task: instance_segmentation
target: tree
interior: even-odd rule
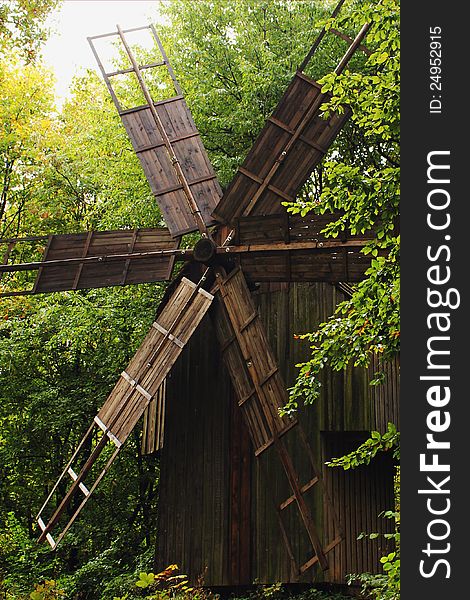
[[[373,23],[365,41],[372,51],[360,73],[347,70],[341,75],[329,74],[321,80],[323,92],[331,93],[331,99],[321,107],[326,115],[332,110],[342,110],[342,104],[352,107],[352,146],[345,138],[337,148],[337,152],[324,162],[322,189],[307,187],[302,196],[287,208],[293,213],[340,211],[343,216],[327,228],[327,232],[334,237],[348,227],[352,234],[372,229],[375,233],[375,239],[365,247],[364,253],[372,256],[371,266],[366,273],[367,277],[355,287],[350,299],[340,304],[332,317],[315,332],[299,335],[312,343],[312,358],[300,366],[300,373],[293,389],[287,410],[296,410],[299,401],[313,402],[319,392],[319,374],[325,366],[341,371],[350,361],[355,365],[367,366],[374,354],[382,361],[398,355],[400,330],[399,319],[400,279],[399,264],[399,235],[397,231],[399,204],[399,10],[397,0],[386,0],[379,4],[363,3],[354,11],[329,25],[341,30],[352,25],[357,31],[366,21]],[[379,372],[373,383],[379,383],[383,378]]]
[[[0,143],[0,237],[14,237],[22,231],[22,224],[28,210],[35,211],[41,181],[44,175],[44,169],[54,143],[54,128],[52,120],[53,103],[52,84],[52,76],[47,70],[39,66],[14,63],[14,59],[3,62],[0,69],[0,94],[4,100],[0,108],[0,120],[2,131]],[[40,213],[36,218],[36,225],[41,218]]]
[[[124,552],[122,539],[126,539],[126,558],[119,557],[123,567],[151,544],[158,478],[157,462],[153,459],[142,460],[139,432],[130,438],[112,471],[87,507],[88,520],[65,540],[52,561],[45,549],[36,547],[37,530],[33,517],[84,433],[84,425],[91,421],[147,331],[163,291],[162,284],[135,287],[85,291],[44,296],[2,299],[0,310],[0,452],[2,471],[0,479],[0,521],[6,534],[0,538],[0,566],[17,585],[31,585],[31,580],[54,576],[55,572],[73,571],[87,564],[88,559],[113,545],[113,553]],[[2,83],[7,101],[0,116],[5,137],[2,149],[5,168],[3,231],[8,236],[60,233],[80,230],[148,226],[159,224],[162,218],[106,89],[93,72],[75,81],[72,97],[65,105],[60,115],[53,114],[48,73],[38,65],[10,64]]]
[[[203,2],[189,3],[183,0],[162,4],[161,11],[170,24],[159,28],[164,46],[168,48],[169,56],[212,162],[222,185],[227,185],[252,145],[267,118],[273,111],[297,67],[313,42],[319,28],[319,20],[329,14],[329,8],[320,3],[273,0],[266,2],[259,0]]]
[[[6,54],[16,50],[27,63],[36,59],[39,48],[47,37],[48,31],[45,25],[46,18],[58,5],[60,0],[7,0],[0,5],[0,50]]]

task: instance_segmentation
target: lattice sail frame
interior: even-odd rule
[[[321,116],[321,106],[331,96],[321,92],[321,86],[303,72],[327,31],[324,27],[302,64],[297,71],[273,114],[269,117],[247,156],[212,214],[217,220],[230,224],[238,217],[252,215],[269,215],[279,213],[280,202],[293,202],[298,192],[307,180],[315,166],[321,161],[352,112],[348,107],[342,107],[342,112],[331,113],[326,119]],[[361,29],[354,40],[335,31],[331,31],[351,44],[334,71],[337,75],[342,72],[357,49],[364,49],[361,43],[371,25],[366,23]],[[343,3],[341,0],[333,14],[337,14]]]
[[[181,90],[164,49],[153,25],[124,30],[118,26],[116,32],[90,37],[88,40],[112,98],[167,225],[173,238],[197,230],[205,234],[208,227],[215,224],[211,214],[222,196],[221,189]],[[118,37],[131,63],[131,68],[112,72],[106,71],[95,46],[95,41],[107,37]],[[112,78],[129,72],[135,75],[146,101],[146,105],[123,109],[113,87]],[[159,49],[162,60],[151,64],[139,65],[126,38],[127,33],[149,30]],[[142,70],[166,67],[173,84],[175,95],[155,103],[142,75]]]

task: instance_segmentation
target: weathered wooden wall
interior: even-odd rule
[[[227,542],[229,535],[229,519],[228,515],[229,497],[229,409],[230,391],[229,380],[220,361],[215,336],[207,315],[167,379],[167,391],[165,433],[165,441],[161,456],[160,494],[157,535],[157,566],[163,568],[172,563],[176,563],[195,580],[202,574],[207,582],[229,583],[228,576]]]
[[[281,470],[274,456],[263,455],[261,465],[254,459],[247,435],[231,395],[229,379],[221,361],[210,319],[206,317],[168,379],[165,443],[162,451],[159,513],[157,537],[157,569],[175,561],[194,581],[201,575],[207,585],[231,585],[258,582],[290,581],[290,565],[281,537],[272,500],[282,500],[290,495]],[[383,430],[387,420],[398,420],[398,396],[395,380],[391,385],[392,393],[378,392],[367,385],[366,372],[349,368],[346,372],[324,375],[322,396],[315,406],[302,411],[302,420],[319,467],[328,459],[350,449],[372,429]],[[360,470],[351,475],[323,467],[326,485],[348,538],[330,553],[331,566],[326,576],[329,581],[342,582],[348,572],[378,569],[379,541],[356,541],[357,535],[363,531],[379,531],[391,524],[377,518],[379,511],[393,507],[392,466],[389,460]],[[294,340],[293,334],[312,330],[333,312],[335,304],[344,298],[331,284],[281,284],[269,292],[265,287],[255,297],[272,346],[287,384],[292,385],[297,371],[294,365],[308,356],[308,344]],[[331,528],[331,514],[325,507],[318,484],[307,495],[315,520],[326,534]],[[287,516],[287,525],[293,537],[296,556],[303,563],[311,554],[293,509]],[[307,462],[302,453],[292,446],[293,457],[300,472],[306,469]],[[310,570],[302,580],[311,581],[314,573]],[[390,370],[396,375],[396,366]]]

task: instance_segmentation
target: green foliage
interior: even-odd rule
[[[155,575],[153,572],[148,573],[144,572],[139,572],[139,578],[134,585],[145,591],[145,598],[148,600],[169,600],[175,598],[198,598],[199,596],[194,588],[190,586],[186,575],[182,574],[177,574],[179,569],[177,565],[173,564],[168,566],[165,570]]]
[[[40,547],[30,535],[27,528],[23,525],[12,511],[3,516],[0,528],[0,591],[8,597],[15,598],[20,596],[31,588],[32,582],[46,579],[51,577],[56,569],[60,569],[64,565],[59,557],[49,553],[45,547]]]
[[[40,47],[47,37],[48,31],[45,25],[45,21],[48,16],[59,4],[59,0],[8,0],[0,3],[0,51],[5,53],[15,51],[26,61],[33,61],[36,57]]]
[[[269,585],[258,585],[243,598],[234,597],[230,600],[350,600],[351,596],[342,594],[341,592],[327,591],[313,586],[301,591],[288,589],[286,586],[280,583],[276,583]]]
[[[318,32],[320,20],[328,14],[330,9],[317,2],[298,2],[247,0],[235,3],[231,0],[205,1],[193,3],[182,0],[175,0],[170,3],[162,3],[161,11],[170,21],[170,25],[158,28],[199,130],[222,185],[227,185],[264,124],[265,119],[270,115]],[[321,75],[329,71],[323,68]]]
[[[362,573],[358,575],[352,574],[348,576],[348,581],[351,583],[361,582],[361,592],[368,598],[372,598],[375,600],[399,600],[400,596],[400,559],[398,551],[394,551],[385,556],[380,559],[385,574],[378,574]]]
[[[357,467],[365,464],[369,464],[371,460],[379,452],[388,451],[393,449],[394,458],[399,458],[399,443],[400,435],[394,424],[388,422],[387,432],[382,434],[376,431],[372,431],[369,438],[354,451],[342,457],[332,459],[325,464],[331,467],[341,467],[345,470]]]
[[[320,392],[319,373],[325,368],[342,371],[348,364],[367,366],[374,355],[381,362],[396,356],[399,350],[400,322],[399,314],[400,288],[399,254],[400,240],[397,230],[399,203],[399,8],[397,0],[386,0],[380,3],[359,2],[349,13],[328,25],[340,30],[350,27],[357,31],[362,24],[370,21],[372,25],[364,43],[373,51],[358,73],[347,69],[341,75],[331,74],[322,78],[323,91],[332,95],[322,106],[325,115],[346,105],[352,108],[351,128],[339,138],[334,151],[323,165],[321,184],[309,184],[296,202],[287,204],[289,212],[298,213],[339,211],[341,217],[325,229],[325,233],[333,237],[347,229],[353,234],[373,231],[376,237],[362,250],[372,258],[365,280],[354,286],[352,297],[339,304],[334,314],[314,332],[297,336],[311,341],[312,357],[298,366],[300,370],[285,412],[294,412],[301,402],[312,403]],[[372,383],[377,384],[384,380],[379,371]]]
[[[54,126],[52,121],[53,97],[50,91],[52,85],[50,72],[37,65],[20,65],[8,60],[3,60],[0,66],[0,94],[2,98],[0,110],[0,237],[16,236],[21,231],[21,224],[28,211],[34,212],[41,193],[46,164],[55,138]],[[38,207],[35,222],[41,219]]]
[[[30,593],[30,600],[57,600],[65,596],[65,592],[61,589],[57,587],[57,582],[54,580],[47,580],[42,584],[35,584],[35,587],[34,591]]]

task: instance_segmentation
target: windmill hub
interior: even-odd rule
[[[196,244],[194,248],[193,255],[194,259],[198,262],[205,263],[209,263],[214,257],[216,253],[217,246],[214,241],[208,238],[201,238]]]

